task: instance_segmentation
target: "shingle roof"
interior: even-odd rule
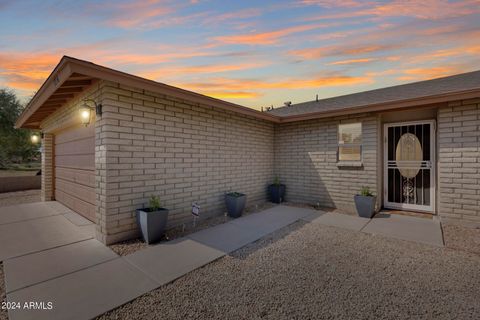
[[[270,110],[269,113],[279,116],[291,116],[322,112],[329,112],[342,111],[342,109],[348,109],[405,100],[420,98],[442,94],[471,90],[480,88],[480,70],[441,78],[440,78],[389,87],[368,91],[313,101],[295,104]]]

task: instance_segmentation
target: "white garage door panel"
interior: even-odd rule
[[[94,130],[93,126],[85,127],[80,126],[65,130],[55,135],[55,199],[90,220],[95,221],[95,145]]]

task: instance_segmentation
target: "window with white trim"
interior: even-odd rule
[[[339,124],[338,129],[338,161],[362,161],[362,126],[361,122],[356,122],[358,123]]]

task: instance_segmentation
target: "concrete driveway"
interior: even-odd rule
[[[93,223],[80,216],[58,202],[53,201],[49,202],[41,202],[17,205],[0,208],[0,244],[0,261],[65,245],[94,238],[95,229]]]

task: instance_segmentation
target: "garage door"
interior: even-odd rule
[[[55,135],[55,199],[93,222],[95,219],[95,137],[94,126],[91,125],[87,127],[81,126],[62,131]]]

